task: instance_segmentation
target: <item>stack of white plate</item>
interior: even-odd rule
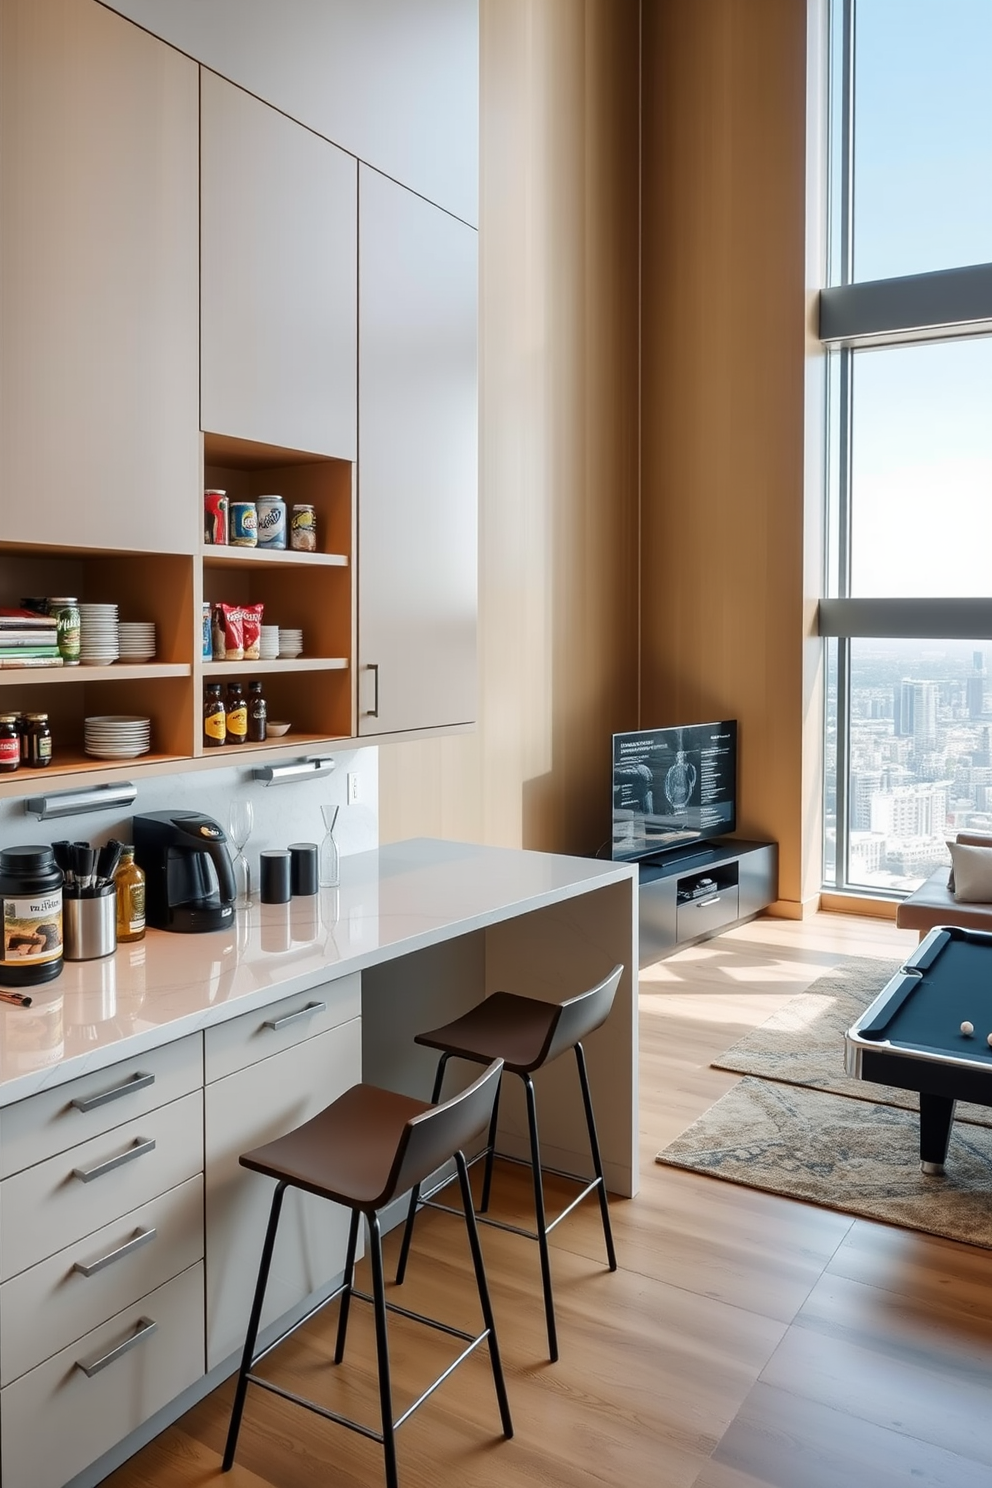
[[[149,751],[151,721],[146,717],[131,715],[105,715],[88,717],[84,721],[84,750],[87,755],[109,759],[123,759],[134,758]]]
[[[85,665],[107,665],[117,660],[119,655],[118,606],[113,604],[80,603],[78,607],[80,614],[80,662]]]
[[[278,653],[281,658],[294,658],[299,656],[303,649],[303,634],[302,629],[296,629],[278,628],[279,649]]]
[[[279,640],[280,634],[278,626],[263,624],[260,629],[259,656],[261,660],[267,660],[276,659],[279,655],[280,649]]]
[[[156,650],[156,631],[154,622],[120,622],[118,627],[119,637],[119,652],[121,660],[136,663],[149,661],[154,658]]]

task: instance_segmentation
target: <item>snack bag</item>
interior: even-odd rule
[[[260,603],[241,606],[243,631],[244,661],[256,661],[260,659],[260,634],[264,605]]]
[[[245,656],[244,645],[243,608],[237,605],[233,606],[222,603],[219,607],[222,613],[225,649],[225,659],[229,661],[243,661]]]

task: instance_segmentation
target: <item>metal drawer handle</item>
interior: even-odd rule
[[[277,1031],[298,1020],[326,1010],[326,1002],[313,1002],[296,1011],[275,1019],[266,1020],[263,1027]]]
[[[76,1367],[83,1371],[88,1377],[92,1377],[127,1352],[141,1341],[150,1337],[159,1327],[156,1321],[146,1317],[141,1317],[136,1325],[135,1331],[132,1335],[103,1355],[89,1361],[77,1360]]]
[[[720,895],[718,894],[705,899],[695,901],[696,907],[700,908],[709,906],[720,902]]]
[[[138,1073],[121,1085],[96,1095],[72,1099],[71,1105],[82,1113],[86,1113],[96,1108],[130,1093],[151,1086],[155,1081],[155,1075],[148,1073],[142,1074]]]
[[[379,714],[379,664],[369,663],[367,666],[367,671],[373,674],[374,682],[374,705],[366,710],[367,716],[378,718]]]
[[[101,1163],[90,1169],[73,1168],[73,1176],[85,1183],[89,1182],[155,1149],[156,1145],[155,1139],[150,1139],[143,1141],[136,1139],[135,1143],[122,1153]]]
[[[73,1269],[88,1278],[108,1266],[132,1253],[156,1237],[158,1229],[154,1228],[144,1231],[138,1231],[130,1240],[91,1263],[75,1262]]]

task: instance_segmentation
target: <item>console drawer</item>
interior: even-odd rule
[[[0,1177],[4,1178],[193,1091],[202,1085],[202,1039],[198,1033],[33,1095],[0,1111]]]
[[[0,1289],[0,1385],[6,1385],[203,1258],[203,1179],[200,1174],[5,1282]]]
[[[4,1180],[0,1187],[0,1279],[8,1279],[198,1173],[203,1168],[203,1096],[200,1090]]]
[[[722,926],[732,924],[739,916],[739,889],[736,883],[729,887],[715,888],[712,894],[697,898],[678,902],[676,913],[676,935],[678,943],[717,932]]]
[[[21,1488],[60,1488],[200,1378],[203,1373],[203,1265],[199,1262],[0,1391],[0,1426],[3,1482]]]
[[[205,1079],[208,1084],[359,1016],[361,1012],[361,980],[359,972],[316,986],[311,991],[280,999],[261,1008],[205,1030],[204,1059]],[[360,1080],[360,1070],[355,1070],[355,1078]]]

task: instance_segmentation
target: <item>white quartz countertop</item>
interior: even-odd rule
[[[67,963],[57,980],[30,989],[32,1007],[24,1009],[0,1003],[0,1106],[266,1004],[274,998],[304,992],[333,979],[635,875],[630,866],[588,859],[419,838],[341,859],[341,886],[285,905],[256,905],[238,912],[234,928],[208,934],[183,934],[149,930],[143,941],[119,946],[115,954],[97,961]]]

